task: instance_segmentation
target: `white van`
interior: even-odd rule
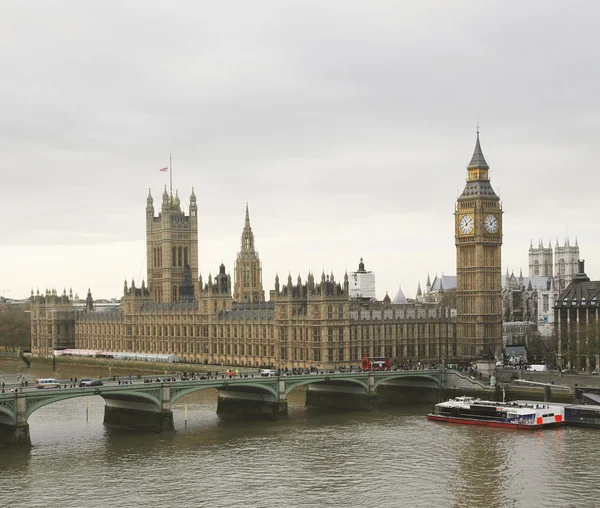
[[[40,378],[35,380],[35,385],[38,389],[51,388],[59,388],[60,386],[56,379],[52,378]]]
[[[261,376],[267,377],[272,376],[277,376],[277,370],[273,369],[261,369],[260,372]]]
[[[530,364],[527,370],[529,371],[540,372],[544,372],[548,370],[546,365],[536,364],[532,364],[531,366]]]

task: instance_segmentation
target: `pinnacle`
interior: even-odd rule
[[[468,166],[469,169],[489,169],[488,165],[484,158],[480,144],[479,135],[479,131],[477,131],[477,136],[475,148],[471,161]]]

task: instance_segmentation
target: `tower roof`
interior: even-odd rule
[[[483,155],[482,150],[480,145],[479,134],[479,129],[477,129],[477,134],[476,143],[473,155],[471,160],[468,166],[468,169],[490,169]]]
[[[399,287],[398,292],[395,297],[393,301],[394,304],[407,304],[409,303],[400,286]]]
[[[245,216],[244,227],[242,232],[241,241],[241,253],[249,253],[254,254],[254,237],[250,223],[249,211],[248,207],[248,203],[246,203]]]

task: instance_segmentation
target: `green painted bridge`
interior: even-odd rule
[[[443,389],[448,383],[449,376],[459,374],[445,369],[411,370],[356,372],[315,373],[299,375],[284,375],[276,377],[212,377],[208,379],[165,381],[134,380],[129,384],[120,384],[110,381],[101,386],[79,388],[41,389],[27,387],[0,393],[0,445],[30,445],[28,418],[37,410],[49,404],[78,397],[101,396],[106,402],[104,420],[105,425],[155,431],[174,430],[172,407],[177,400],[191,393],[212,388],[219,391],[217,413],[235,416],[244,415],[271,418],[278,418],[287,415],[287,397],[291,391],[302,386],[307,386],[307,404],[322,404],[340,408],[339,401],[353,401],[348,407],[367,408],[370,401],[376,400],[378,390],[382,385],[428,389]],[[329,405],[327,397],[336,402]]]

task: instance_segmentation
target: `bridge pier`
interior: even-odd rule
[[[0,447],[30,447],[31,443],[28,423],[24,423],[15,425],[5,424],[0,424]]]
[[[140,410],[131,408],[110,406],[108,404],[105,406],[104,419],[104,425],[113,428],[119,428],[152,432],[174,431],[173,414],[171,410],[161,411],[162,412]]]
[[[278,400],[272,395],[267,393],[232,387],[233,388],[219,389],[217,408],[217,412],[220,416],[236,418],[251,419],[277,420],[287,418],[288,416],[288,403],[283,397]]]
[[[23,393],[16,393],[13,406],[16,410],[16,421],[11,418],[2,417],[4,421],[0,421],[0,446],[23,447],[31,447],[29,427],[27,420],[27,404],[26,399]]]
[[[349,386],[328,385],[320,384],[308,385],[306,393],[306,406],[314,406],[338,409],[345,409],[369,411],[378,408],[378,395],[374,391],[368,394],[361,387]]]
[[[170,403],[170,386],[166,384],[161,385],[159,394],[162,401],[159,408],[153,401],[141,399],[139,397],[113,394],[109,395],[105,394],[102,395],[106,402],[104,414],[104,425],[108,427],[129,429],[152,432],[174,431],[173,415]]]

